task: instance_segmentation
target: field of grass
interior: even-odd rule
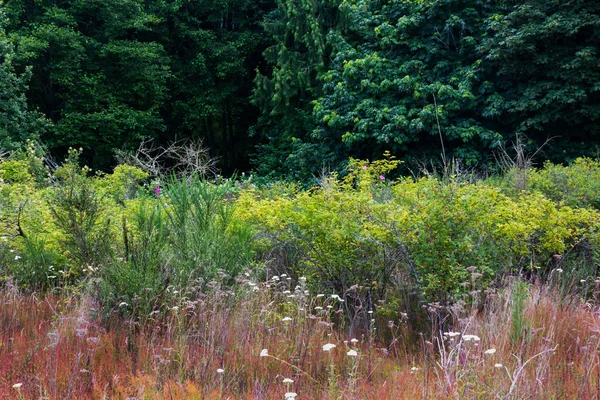
[[[550,285],[526,285],[516,280],[507,283],[505,289],[489,292],[484,303],[473,307],[444,309],[432,305],[420,315],[433,325],[429,332],[415,337],[412,331],[418,315],[408,315],[398,320],[383,320],[375,311],[369,330],[349,332],[344,322],[345,306],[337,297],[305,294],[302,288],[295,290],[281,280],[266,283],[243,280],[237,293],[217,288],[209,295],[180,305],[173,305],[168,313],[156,319],[149,317],[142,326],[132,320],[98,320],[98,304],[91,299],[74,295],[22,295],[16,288],[6,286],[0,299],[0,398],[101,399],[283,399],[297,394],[296,399],[354,399],[483,398],[594,399],[600,394],[600,315],[591,304],[561,297]],[[444,317],[448,331],[435,329]]]
[[[288,183],[254,184],[251,179],[208,179],[199,175],[153,176],[131,165],[119,165],[112,174],[94,174],[78,165],[75,150],[67,161],[51,171],[32,153],[0,161],[0,399],[450,399],[600,399],[600,314],[597,301],[600,290],[600,162],[582,158],[569,167],[546,164],[542,169],[510,170],[503,175],[485,179],[469,175],[405,177],[393,176],[398,161],[390,158],[374,162],[351,160],[347,177],[323,177],[319,186],[307,189]]]

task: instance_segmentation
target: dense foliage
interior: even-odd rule
[[[219,180],[208,181],[193,174],[182,177],[153,177],[135,167],[119,164],[112,173],[91,175],[89,168],[78,166],[79,151],[70,150],[66,163],[50,171],[33,150],[0,162],[0,275],[29,291],[86,286],[109,313],[130,314],[143,318],[173,302],[193,300],[216,285],[233,285],[244,273],[261,280],[275,275],[288,276],[290,289],[299,284],[315,291],[339,294],[347,303],[353,323],[366,323],[364,310],[386,300],[392,314],[428,301],[453,302],[466,299],[515,273],[547,280],[560,270],[566,284],[576,284],[586,296],[588,277],[598,274],[600,219],[596,189],[600,183],[600,163],[580,158],[572,168],[549,164],[541,171],[527,171],[529,186],[516,191],[510,173],[503,178],[469,183],[457,177],[390,180],[387,176],[401,163],[390,156],[374,163],[351,159],[346,177],[324,179],[320,186],[308,190],[284,183],[261,188],[250,181]]]
[[[1,4],[0,41],[2,52],[0,83],[4,94],[0,103],[0,147],[11,150],[39,137],[55,156],[65,157],[69,146],[83,147],[82,159],[95,168],[109,170],[114,164],[114,150],[132,150],[145,138],[157,138],[159,144],[190,138],[203,139],[225,173],[253,168],[265,177],[309,180],[323,169],[346,171],[348,157],[378,159],[385,149],[406,160],[456,157],[470,165],[488,168],[494,151],[517,133],[530,137],[529,147],[538,146],[549,137],[554,138],[544,157],[558,163],[569,162],[582,155],[595,156],[600,116],[600,73],[597,68],[600,24],[600,6],[595,0],[558,1],[535,0],[524,2],[465,0],[454,1],[272,0],[179,1],[170,3],[159,0],[95,1],[91,0],[45,1],[15,0]]]
[[[16,52],[13,63],[23,69],[32,70],[27,94],[30,107],[38,109],[54,122],[51,130],[41,136],[44,142],[52,151],[65,153],[69,146],[83,147],[83,157],[96,168],[106,168],[113,163],[113,149],[135,149],[143,138],[159,138],[164,142],[183,138],[200,137],[222,158],[222,166],[230,170],[247,162],[247,128],[254,120],[247,101],[251,87],[251,71],[257,66],[262,46],[258,23],[262,17],[262,4],[253,1],[197,2],[184,1],[170,4],[160,1],[145,2],[136,0],[110,2],[73,0],[59,3],[49,2],[11,1],[1,7],[7,16],[7,31]]]

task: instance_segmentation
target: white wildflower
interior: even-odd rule
[[[332,350],[332,349],[336,347],[336,345],[331,343],[326,343],[328,344],[323,345],[323,350],[328,352]]]
[[[463,335],[463,340],[468,342],[469,341],[473,341],[477,342],[481,340],[480,339],[478,336],[474,335]]]

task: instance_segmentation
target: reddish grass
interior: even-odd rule
[[[378,328],[391,330],[378,337],[396,337],[391,343],[379,343],[364,337],[356,347],[360,357],[354,358],[345,355],[351,345],[343,343],[349,339],[342,330],[334,329],[340,324],[339,315],[327,314],[326,305],[340,306],[335,299],[298,296],[291,300],[279,291],[270,289],[236,294],[219,290],[194,302],[182,303],[166,316],[140,324],[116,318],[104,322],[97,318],[98,306],[87,296],[47,295],[43,297],[26,296],[8,287],[0,296],[0,398],[57,399],[283,399],[286,391],[298,392],[298,399],[320,399],[515,398],[597,399],[600,393],[599,365],[600,331],[600,313],[594,306],[571,299],[565,299],[547,286],[537,285],[530,287],[525,309],[527,325],[519,341],[511,342],[512,283],[505,289],[489,296],[481,308],[452,309],[452,330],[479,336],[481,341],[466,342],[458,336],[452,341],[439,334],[426,334],[420,344],[404,343],[408,327],[406,320],[398,321],[389,329],[387,321],[379,321]],[[331,353],[323,352],[322,345],[328,342],[338,345]],[[261,349],[268,349],[269,357],[259,357]],[[282,382],[285,377],[295,380],[288,387]],[[353,361],[358,363],[354,378],[351,373]],[[316,305],[325,306],[325,310],[315,312]],[[496,349],[495,354],[484,354],[490,348]],[[334,365],[333,379],[330,373],[330,362]],[[284,316],[292,317],[292,321],[282,322]],[[12,388],[15,383],[24,384],[18,389]],[[224,367],[223,376],[215,371]]]

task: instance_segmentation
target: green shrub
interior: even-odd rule
[[[201,287],[220,273],[233,277],[250,265],[253,257],[252,233],[248,224],[236,218],[235,212],[236,204],[231,193],[233,186],[230,181],[211,183],[194,175],[188,178],[180,179],[172,178],[167,184],[165,190],[166,198],[164,203],[164,211],[167,217],[169,233],[169,244],[172,252],[173,278],[177,286],[184,287],[193,282],[197,282]]]
[[[323,181],[322,187],[273,196],[267,191],[245,192],[239,200],[245,216],[262,235],[265,252],[278,247],[276,260],[270,259],[271,265],[297,277],[304,274],[316,289],[343,292],[357,285],[381,297],[389,287],[417,291],[429,301],[451,301],[486,287],[494,280],[508,274],[524,272],[544,277],[549,275],[556,266],[556,256],[561,255],[565,261],[577,254],[582,247],[595,245],[600,220],[598,212],[588,209],[575,209],[552,201],[538,193],[523,192],[517,197],[508,197],[500,188],[481,182],[477,184],[427,177],[417,180],[401,179],[391,182],[384,176],[398,164],[385,160],[375,164],[352,160],[349,176],[342,179],[333,178]],[[579,264],[572,267],[593,272],[596,258],[576,259]]]
[[[22,239],[22,246],[20,251],[11,253],[12,259],[8,260],[6,270],[7,274],[13,278],[16,284],[30,292],[35,292],[47,290],[65,283],[65,259],[47,246],[45,240],[35,235],[30,235]]]
[[[561,202],[572,207],[592,207],[596,209],[600,209],[600,161],[588,158],[578,158],[571,165],[567,167],[546,162],[543,169],[530,173],[530,190],[541,192],[545,196],[555,202]]]
[[[48,198],[49,207],[56,227],[62,234],[60,241],[65,253],[72,261],[70,268],[64,273],[73,279],[79,278],[87,268],[96,269],[112,257],[112,251],[111,244],[114,240],[110,216],[106,211],[105,199],[101,196],[95,187],[92,179],[87,176],[88,171],[86,167],[80,168],[77,163],[78,152],[71,149],[69,159],[55,173],[55,177],[59,180],[49,193]]]

